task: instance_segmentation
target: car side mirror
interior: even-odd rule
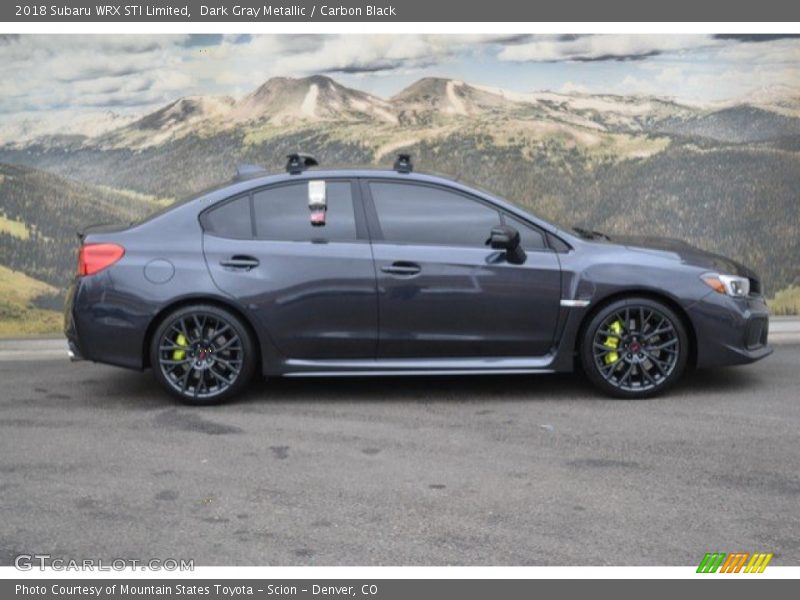
[[[508,262],[514,264],[523,264],[526,260],[527,256],[521,245],[521,239],[518,230],[508,225],[500,225],[492,229],[487,244],[494,249],[505,250]]]

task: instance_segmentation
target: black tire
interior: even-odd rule
[[[157,381],[171,394],[188,405],[211,405],[227,401],[243,391],[247,386],[256,370],[257,354],[253,338],[248,327],[235,314],[213,305],[199,304],[180,308],[164,318],[154,333],[150,345],[150,363]]]
[[[685,370],[689,353],[689,339],[683,321],[668,305],[648,298],[632,297],[615,301],[603,307],[593,316],[584,330],[580,344],[580,357],[583,370],[594,385],[606,394],[616,398],[633,399],[649,398],[661,394],[675,384]]]

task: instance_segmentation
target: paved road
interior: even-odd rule
[[[565,376],[350,380],[279,380],[257,384],[241,403],[196,410],[176,405],[159,391],[150,375],[60,360],[0,361],[0,564],[9,564],[17,553],[49,553],[55,557],[194,558],[197,564],[425,565],[430,564],[696,564],[706,551],[775,551],[774,564],[800,564],[800,345],[779,345],[774,355],[762,363],[743,368],[695,373],[669,397],[639,403],[599,399],[580,377]]]

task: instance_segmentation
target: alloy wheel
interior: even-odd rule
[[[679,335],[675,325],[669,317],[657,309],[647,306],[627,306],[605,317],[595,332],[592,342],[592,354],[597,370],[606,382],[615,388],[627,392],[643,392],[655,390],[666,382],[678,364],[682,350]]]
[[[244,362],[244,352],[242,340],[231,323],[217,315],[202,312],[183,314],[170,323],[159,340],[158,353],[159,368],[168,384],[183,397],[195,399],[209,399],[220,395],[234,385],[241,375]]]

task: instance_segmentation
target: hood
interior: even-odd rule
[[[648,252],[669,253],[675,256],[685,264],[724,274],[736,275],[753,279],[757,279],[756,274],[749,268],[729,258],[700,249],[681,240],[669,238],[645,236],[611,236],[611,242],[617,244],[626,246],[630,250]]]

